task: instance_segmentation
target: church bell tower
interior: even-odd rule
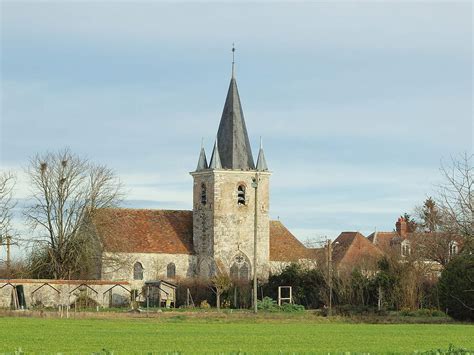
[[[257,232],[257,276],[267,277],[269,268],[269,174],[261,143],[256,166],[253,158],[234,72],[234,63],[233,61],[231,79],[210,161],[208,163],[204,148],[202,146],[196,170],[191,173],[194,181],[193,186],[193,239],[197,260],[197,275],[203,277],[211,277],[219,271],[227,273],[233,278],[250,279],[253,273],[255,223]]]

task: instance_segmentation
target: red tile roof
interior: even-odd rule
[[[305,247],[280,221],[270,221],[270,261],[277,261],[292,262],[301,259],[315,258],[316,254],[319,249],[310,249]]]
[[[34,283],[45,284],[43,283],[62,285],[60,284],[69,285],[80,285],[84,284],[91,285],[129,285],[129,282],[125,281],[119,281],[97,280],[76,280],[54,279],[0,279],[0,284],[4,284],[8,283],[15,284],[29,284]]]
[[[373,233],[368,236],[368,240],[384,252],[388,252],[392,250],[394,243],[399,242],[400,242],[404,239],[396,232],[394,231],[392,232],[377,232]]]
[[[193,254],[193,225],[192,211],[174,210],[120,209],[102,209],[94,216],[93,221],[104,247],[104,251],[115,252],[142,253]]]
[[[168,210],[124,209],[102,209],[94,216],[93,221],[105,250],[111,252],[148,253],[193,254],[193,240],[192,211]],[[321,250],[306,248],[280,221],[270,221],[270,261],[297,261],[301,259],[314,259]]]
[[[383,253],[359,232],[342,232],[336,239],[333,244],[333,262],[340,265],[346,265],[351,268],[355,265],[369,261],[376,260],[381,257]]]

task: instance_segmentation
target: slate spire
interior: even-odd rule
[[[209,166],[210,169],[221,169],[222,167],[221,161],[219,153],[218,144],[218,139],[216,138],[212,154],[211,159]]]
[[[208,169],[208,165],[206,156],[203,144],[203,141],[201,144],[201,149],[197,166],[196,171],[201,171],[207,169]]]
[[[262,144],[262,140],[260,137],[260,148],[257,160],[257,164],[256,169],[259,171],[268,171],[268,168],[264,154],[263,146]]]
[[[255,166],[252,154],[242,108],[234,72],[234,60],[232,66],[232,75],[224,107],[220,122],[217,136],[219,143],[219,152],[222,164],[222,168],[226,169],[241,170],[254,170]],[[235,48],[233,48],[233,53],[235,52]]]

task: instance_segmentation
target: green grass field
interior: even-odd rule
[[[0,352],[12,352],[20,349],[25,352],[82,353],[99,352],[104,349],[119,354],[137,352],[226,353],[239,352],[262,353],[356,352],[384,353],[388,352],[407,353],[442,348],[446,350],[451,342],[457,347],[474,349],[474,326],[462,324],[356,324],[302,319],[230,318],[191,318],[181,315],[163,318],[73,319],[55,319],[4,317],[0,318]]]

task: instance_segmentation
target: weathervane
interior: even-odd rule
[[[234,70],[235,58],[235,45],[233,42],[232,47],[232,78],[234,78],[234,74],[235,74]]]

